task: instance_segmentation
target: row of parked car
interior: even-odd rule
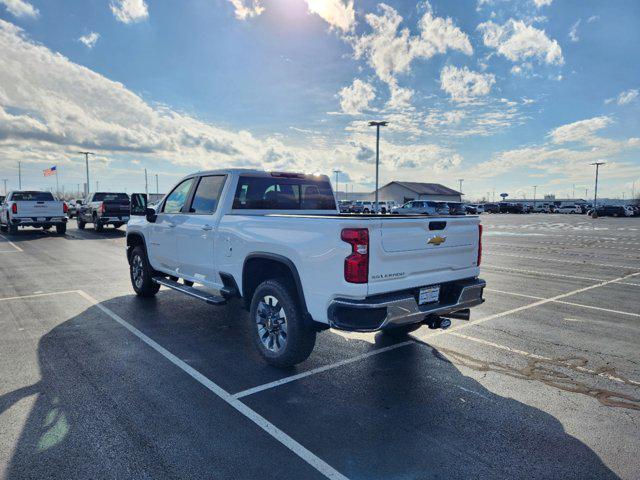
[[[413,200],[399,206],[394,201],[381,201],[377,202],[365,201],[343,201],[339,202],[340,213],[350,213],[367,214],[371,213],[394,214],[443,214],[454,215],[467,214],[500,213],[520,214],[535,213],[586,214],[593,216],[593,206],[588,204],[562,203],[558,205],[554,203],[541,202],[534,205],[512,202],[466,204],[458,202],[451,202],[424,200]],[[610,216],[619,217],[640,216],[640,205],[598,205],[597,216]]]

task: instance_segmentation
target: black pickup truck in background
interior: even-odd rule
[[[78,229],[84,229],[87,223],[92,223],[95,231],[102,231],[105,225],[113,225],[116,229],[128,222],[130,213],[130,197],[125,193],[96,192],[89,195],[83,205],[78,205],[77,216],[77,223]]]

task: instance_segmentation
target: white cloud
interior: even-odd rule
[[[0,0],[0,4],[4,5],[9,13],[16,17],[29,17],[36,18],[39,14],[38,9],[28,2],[21,0]]]
[[[562,65],[564,61],[561,48],[557,41],[549,38],[544,31],[536,28],[521,21],[511,19],[501,26],[491,21],[482,23],[477,27],[483,34],[483,41],[485,45],[496,50],[501,55],[514,62],[536,59],[540,62],[548,64],[555,64]]]
[[[414,92],[412,89],[400,87],[397,84],[393,83],[390,86],[391,96],[386,104],[386,108],[390,110],[404,110],[411,109],[411,100],[413,96]]]
[[[355,17],[354,4],[353,0],[305,0],[308,6],[310,12],[318,15],[333,27],[337,28],[345,32],[351,31],[355,25]]]
[[[467,35],[454,25],[450,18],[435,17],[429,4],[426,4],[427,10],[418,23],[419,35],[412,36],[407,28],[399,29],[402,19],[398,12],[391,7],[383,3],[378,6],[382,14],[376,15],[371,13],[366,15],[366,20],[373,32],[354,39],[354,54],[356,58],[365,57],[380,79],[389,84],[395,84],[397,75],[409,72],[412,61],[418,58],[430,58],[437,54],[442,54],[449,50],[458,50],[470,56],[473,52],[472,47]]]
[[[630,89],[621,93],[620,93],[617,99],[617,104],[620,105],[624,105],[630,103],[636,99],[637,98],[638,98],[639,93],[638,89]]]
[[[553,0],[534,0],[535,6],[538,8],[540,8],[544,6],[548,6],[552,4]]]
[[[340,90],[339,94],[342,111],[345,113],[354,115],[359,114],[364,110],[369,109],[369,103],[375,99],[375,88],[371,85],[356,78],[351,85]]]
[[[578,28],[581,22],[581,19],[578,19],[572,26],[569,32],[569,37],[572,42],[578,42],[579,40],[578,32]]]
[[[548,133],[553,143],[579,142],[588,143],[592,140],[596,132],[608,126],[612,123],[612,119],[605,115],[575,122],[561,126]]]
[[[118,21],[128,24],[142,21],[149,17],[147,5],[144,0],[111,0],[110,7],[112,12]]]
[[[440,77],[441,89],[448,93],[453,101],[460,102],[464,102],[486,95],[490,92],[492,86],[495,82],[495,75],[480,73],[469,70],[467,67],[459,68],[450,65],[444,67],[441,71]]]
[[[264,11],[264,7],[261,0],[228,0],[233,5],[234,9],[234,13],[237,19],[241,20],[245,20],[249,18],[261,15]]]
[[[100,34],[96,32],[91,32],[88,34],[81,37],[77,40],[84,44],[87,48],[91,49],[93,48],[100,37]]]
[[[587,23],[591,23],[600,19],[600,16],[598,15],[593,15],[588,18]]]

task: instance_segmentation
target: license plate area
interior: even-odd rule
[[[429,286],[420,288],[418,298],[418,304],[421,305],[432,303],[436,303],[439,301],[440,293],[440,285],[435,285],[433,286]]]
[[[44,217],[37,217],[37,221],[40,222],[45,222],[46,220],[46,218]]]

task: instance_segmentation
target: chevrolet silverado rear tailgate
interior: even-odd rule
[[[25,217],[34,218],[41,218],[60,217],[64,215],[62,202],[56,201],[16,201],[15,203],[17,207],[17,213],[12,216],[15,218]]]
[[[372,232],[369,271],[369,295],[444,283],[449,281],[478,276],[479,217],[473,216],[430,217],[423,216],[408,217],[382,218]]]

